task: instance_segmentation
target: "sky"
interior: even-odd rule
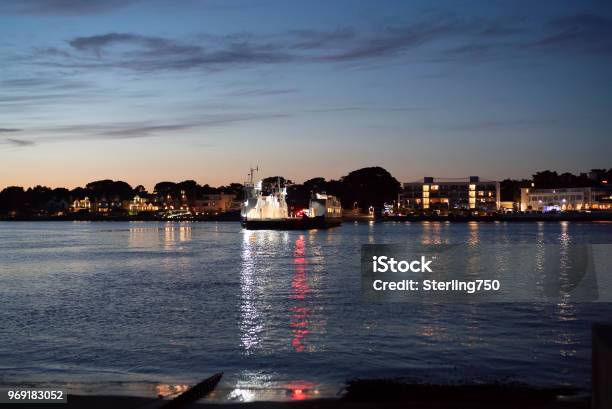
[[[402,182],[420,180],[423,176],[458,177],[477,175],[487,179],[522,178],[544,169],[573,172],[612,167],[612,4],[604,1],[332,1],[205,0],[197,1],[125,0],[89,1],[63,0],[0,0],[0,186],[81,186],[91,181],[109,178],[151,188],[156,182],[192,179],[215,186],[244,181],[251,166],[259,166],[261,176],[282,175],[298,183],[313,177],[338,178],[360,167],[383,166]]]

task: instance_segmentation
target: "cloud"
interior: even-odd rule
[[[60,90],[81,90],[93,87],[93,83],[85,81],[54,77],[22,77],[18,78],[0,80],[0,87],[4,91],[15,91],[30,90],[34,89],[39,90],[43,90],[46,92]],[[10,95],[6,94],[4,98],[0,98],[0,101],[10,99]]]
[[[339,27],[334,30],[328,31],[319,31],[310,29],[294,30],[288,32],[287,35],[295,38],[290,48],[306,50],[322,48],[339,45],[349,40],[355,40],[358,36],[357,31],[352,27]]]
[[[446,21],[432,21],[402,26],[395,26],[385,27],[382,31],[366,36],[361,37],[356,41],[352,41],[340,50],[319,56],[318,59],[324,61],[347,61],[370,58],[392,55],[409,48],[414,48],[424,44],[447,36],[451,34],[464,33],[469,28],[454,20],[448,20]]]
[[[422,107],[415,106],[413,107],[389,106],[347,106],[345,107],[333,107],[325,108],[307,109],[300,111],[304,113],[316,113],[314,114],[323,113],[335,113],[333,114],[342,113],[367,112],[387,113],[408,112],[428,111],[435,108],[422,106]]]
[[[530,50],[557,50],[563,52],[567,49],[591,54],[608,55],[612,49],[612,24],[608,18],[585,14],[562,17],[543,25],[534,25],[518,18],[467,18],[446,14],[423,18],[409,23],[384,25],[368,29],[345,26],[328,29],[298,29],[266,34],[247,32],[238,32],[221,35],[202,33],[193,37],[180,39],[128,32],[109,32],[67,39],[65,47],[37,47],[28,62],[49,68],[78,70],[82,71],[120,69],[143,73],[154,72],[195,70],[213,72],[248,66],[293,63],[359,63],[386,62],[391,58],[406,55],[428,62],[469,61],[485,61],[494,58],[507,58],[509,53]]]
[[[50,76],[43,76],[39,77],[19,77],[10,79],[0,80],[0,88],[3,92],[0,95],[0,110],[5,114],[12,111],[22,114],[28,109],[43,106],[53,106],[58,107],[62,104],[74,104],[90,102],[104,97],[90,81],[77,80]]]
[[[446,50],[449,54],[469,56],[481,56],[489,52],[498,47],[498,45],[492,44],[476,43],[478,44],[467,44],[463,45],[453,48]]]
[[[254,89],[240,90],[229,93],[227,95],[238,96],[272,96],[281,95],[294,94],[298,92],[298,90],[293,88],[288,89]]]
[[[125,33],[108,33],[108,34],[74,38],[68,42],[74,49],[81,51],[93,51],[96,55],[100,56],[103,48],[115,45],[128,44],[139,46],[150,49],[155,49],[157,50],[172,47],[172,41],[158,37],[140,35]]]
[[[57,92],[49,93],[45,92],[41,93],[36,91],[32,92],[25,91],[22,93],[6,93],[6,95],[0,97],[0,109],[7,112],[9,109],[16,110],[23,113],[26,109],[38,107],[43,107],[80,104],[95,102],[104,99],[108,100],[112,97],[108,95],[97,95],[91,92],[74,91],[70,92]]]
[[[27,140],[11,138],[4,139],[2,143],[21,147],[30,146],[39,143],[45,143],[65,141],[117,140],[135,139],[157,137],[167,138],[172,137],[180,137],[182,132],[201,129],[229,126],[242,122],[255,121],[267,119],[279,119],[288,117],[288,114],[274,113],[237,113],[233,114],[216,114],[202,115],[193,119],[167,123],[156,121],[122,122],[110,123],[76,124],[78,125],[35,128],[28,130],[33,134],[41,136],[34,140]]]
[[[27,140],[11,138],[7,138],[6,140],[5,138],[5,142],[14,146],[21,147],[31,146],[35,145],[35,142]]]
[[[128,33],[113,33],[75,38],[67,41],[73,50],[81,53],[68,58],[46,62],[50,65],[67,68],[71,67],[80,68],[122,68],[141,71],[180,70],[198,68],[216,70],[224,66],[233,65],[260,64],[286,62],[294,58],[289,53],[279,47],[246,39],[239,36],[208,37],[210,43],[204,44],[191,43],[165,38]],[[84,59],[82,53],[90,53],[98,57],[96,60]]]
[[[555,51],[571,51],[583,54],[594,55],[603,55],[608,56],[612,55],[612,19],[592,14],[578,14],[559,18],[552,20],[547,24],[547,28],[550,33],[534,41],[522,45],[526,48]]]
[[[20,0],[16,1],[12,0],[0,0],[0,12],[10,14],[24,14],[47,15],[80,15],[95,14],[110,11],[114,9],[124,7],[139,0]]]
[[[118,68],[144,72],[196,69],[214,71],[241,66],[260,64],[272,64],[296,62],[303,63],[333,63],[358,61],[392,57],[439,40],[455,40],[466,37],[474,39],[507,37],[516,33],[518,29],[499,22],[488,22],[480,20],[468,20],[451,17],[438,17],[416,22],[383,26],[368,30],[347,26],[326,30],[305,29],[266,34],[240,32],[223,35],[202,34],[190,39],[176,39],[126,32],[112,32],[72,38],[67,41],[68,48],[46,47],[34,53],[39,59],[38,63],[61,68],[101,69]]]
[[[526,128],[555,125],[557,121],[542,119],[511,119],[507,120],[487,120],[481,121],[450,126],[445,128],[458,131],[467,131],[472,132],[501,130],[521,128]]]
[[[198,118],[194,118],[190,121],[166,124],[153,122],[143,123],[129,123],[106,125],[98,125],[88,128],[88,126],[72,128],[72,131],[77,131],[78,135],[85,131],[89,131],[88,139],[130,139],[169,135],[175,135],[179,131],[184,131],[192,129],[198,129],[227,126],[242,122],[252,121],[266,119],[274,119],[287,117],[286,114],[265,113],[261,114],[238,113],[236,114],[219,114],[203,115]]]
[[[35,144],[34,142],[27,140],[10,137],[11,138],[0,139],[0,144],[6,144],[19,147],[31,146]],[[14,128],[0,128],[0,134],[5,133],[11,134],[24,131],[22,129]]]

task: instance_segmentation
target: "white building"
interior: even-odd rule
[[[92,209],[92,204],[89,198],[85,197],[84,199],[80,199],[74,200],[71,207],[70,206],[70,211],[74,213],[83,212],[88,212]]]
[[[124,201],[122,206],[124,210],[126,210],[131,214],[137,214],[143,212],[154,212],[159,210],[158,206],[153,204],[147,199],[137,195],[130,201]]]
[[[235,194],[221,193],[214,193],[210,194],[204,194],[201,200],[195,200],[193,206],[194,211],[198,214],[221,213],[240,210],[241,203],[237,200],[237,196]]]
[[[404,183],[400,199],[401,206],[412,209],[451,211],[456,210],[474,210],[492,212],[500,209],[500,182],[481,179],[477,176],[472,176],[468,178],[448,179],[425,177],[422,182],[416,182]]]
[[[579,187],[573,188],[559,188],[549,189],[521,188],[521,198],[520,207],[521,211],[540,211],[544,212],[553,211],[570,211],[593,210],[608,210],[612,209],[612,190],[605,188]]]

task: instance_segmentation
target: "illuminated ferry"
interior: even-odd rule
[[[286,201],[287,191],[286,186],[281,186],[280,179],[269,194],[264,194],[263,181],[253,183],[253,174],[259,169],[251,169],[249,182],[245,183],[245,198],[241,208],[241,225],[247,229],[268,229],[285,230],[308,229],[324,229],[341,225],[342,209],[340,201],[332,195],[314,194],[310,201],[309,208],[301,211],[296,215],[290,215]]]

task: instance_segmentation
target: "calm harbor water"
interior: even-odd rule
[[[570,242],[588,239],[611,242],[612,223],[348,223],[334,230],[305,232],[245,231],[236,223],[76,222],[0,222],[0,386],[62,386],[76,393],[133,394],[152,396],[169,388],[195,383],[217,371],[225,371],[225,378],[213,398],[222,400],[285,399],[335,395],[346,379],[357,377],[405,377],[434,382],[477,381],[518,381],[541,385],[571,385],[588,390],[590,386],[590,324],[612,318],[612,304],[544,304],[504,303],[435,305],[362,303],[360,289],[360,246],[369,243],[483,243],[493,240],[511,243]]]

